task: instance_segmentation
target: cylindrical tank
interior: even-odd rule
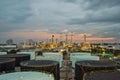
[[[91,60],[99,60],[99,56],[91,56],[87,55],[83,55],[81,56],[72,56],[71,59],[72,63],[72,67],[75,68],[75,62],[78,61]]]
[[[60,73],[59,66],[59,62],[50,60],[31,60],[29,61],[21,62],[21,70],[24,71],[33,71],[46,72],[53,74],[55,78],[55,80],[60,80]]]
[[[11,58],[0,58],[0,72],[4,71],[9,72],[10,71],[14,71],[15,67],[15,59]]]
[[[120,72],[114,72],[116,71],[112,72],[96,72],[88,74],[84,76],[84,80],[120,80]]]
[[[90,60],[88,61],[77,61],[75,64],[75,80],[83,80],[83,77],[86,72],[96,71],[107,70],[116,70],[116,66],[117,66],[114,62],[108,61],[100,61]]]
[[[4,55],[0,55],[0,58],[14,58],[15,60],[15,66],[20,66],[20,62],[28,60],[30,60],[30,55],[28,54],[8,54]]]
[[[52,74],[45,73],[39,72],[32,72],[34,71],[30,72],[31,71],[27,72],[17,72],[4,74],[0,75],[0,80],[54,80],[54,78]]]
[[[114,60],[117,64],[117,68],[120,69],[120,58],[116,58],[118,59],[114,59]]]

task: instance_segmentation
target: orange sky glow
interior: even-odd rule
[[[66,40],[66,34],[52,34],[44,32],[13,32],[8,34],[13,34],[10,36],[15,37],[16,37],[16,36],[20,38],[27,39],[34,39],[32,40],[37,39],[51,39],[52,35],[54,35],[54,39],[57,39]],[[113,40],[116,38],[112,37],[105,38],[97,37],[90,37],[92,34],[86,34],[86,36],[89,36],[89,37],[87,37],[87,41],[98,40],[98,41],[101,40]],[[72,37],[73,40],[78,40],[76,41],[83,40],[84,40],[84,36],[83,38],[84,34],[74,34]],[[68,34],[67,37],[69,41],[71,38],[71,34]]]

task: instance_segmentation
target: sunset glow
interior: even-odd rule
[[[25,39],[33,39],[42,40],[51,39],[52,37],[52,35],[54,35],[54,39],[57,39],[65,41],[66,39],[66,34],[52,34],[44,32],[12,32],[8,33],[7,34],[5,33],[1,34],[3,35],[3,34],[9,37],[14,37],[12,38],[17,37]],[[96,37],[89,37],[93,35],[91,34],[86,34],[86,35],[87,41],[91,41],[94,40],[92,41],[96,40],[100,41],[103,40],[107,40],[105,41],[109,40],[107,41],[112,40],[116,39],[113,37],[106,38]],[[73,40],[76,41],[83,41],[84,40],[84,36],[85,34],[73,34],[72,37]],[[70,40],[71,38],[71,33],[67,34],[67,39]],[[13,35],[8,35],[8,34],[12,34]]]
[[[104,1],[98,0],[72,0],[17,0],[13,1],[7,0],[2,0],[0,3],[0,43],[4,42],[8,39],[13,38],[11,39],[17,40],[22,39],[20,40],[29,39],[38,40],[51,39],[51,35],[55,35],[54,39],[58,39],[65,40],[66,38],[65,36],[67,33],[69,41],[71,38],[71,33],[72,33],[73,40],[83,40],[83,35],[86,34],[88,40],[92,41],[93,40],[113,40],[120,41],[120,14],[120,4],[119,0],[102,0]]]

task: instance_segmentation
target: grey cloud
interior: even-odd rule
[[[112,19],[112,17],[108,18],[103,17],[103,18],[96,17],[98,18],[91,17],[83,19],[76,18],[70,19],[71,20],[67,23],[71,25],[74,24],[81,24],[94,23],[119,23],[120,21],[119,15],[117,18],[113,17]]]
[[[120,6],[120,0],[84,0],[84,3],[88,3],[87,4],[85,8],[87,9],[100,10],[98,9],[110,8],[116,6]]]
[[[98,36],[99,34],[99,37],[105,37],[103,38],[109,37],[113,37],[117,39],[120,39],[120,24],[116,24],[118,25],[108,25],[111,27],[105,27],[101,30],[96,32],[97,33],[92,34],[95,36]]]
[[[62,0],[60,1],[69,2],[74,3],[78,0]]]
[[[0,32],[7,32],[23,30],[30,31],[33,29],[35,31],[39,31],[39,30],[44,28],[48,30],[44,32],[46,32],[54,34],[55,33],[62,33],[66,28],[69,32],[81,33],[92,33],[94,37],[95,36],[98,36],[98,33],[101,37],[105,37],[110,36],[108,37],[114,36],[118,37],[120,36],[113,31],[119,32],[117,31],[120,30],[119,26],[120,20],[120,15],[119,17],[120,11],[120,0],[1,0],[0,3]],[[115,24],[118,24],[116,27]],[[105,36],[104,34],[105,32]]]
[[[71,18],[68,22],[68,24],[80,24],[93,23],[120,23],[120,15],[119,17],[120,11],[119,9],[120,7],[113,7],[115,8],[110,8],[97,11],[89,11],[91,12],[87,11],[83,13],[85,13],[85,16],[82,18],[76,18],[78,17],[74,18]]]
[[[120,0],[73,0],[75,1],[71,0],[73,1],[69,0],[61,0],[65,2],[66,2],[70,3],[69,2],[74,4],[79,5],[79,7],[77,11],[75,11],[79,13],[79,15],[76,15],[69,17],[67,24],[73,25],[71,24],[78,25],[90,23],[118,23],[120,22],[120,18],[119,13],[120,15],[120,9],[119,11],[120,7]]]
[[[106,37],[115,37],[120,39],[120,33],[119,35],[120,30],[119,32],[120,28],[119,26],[115,27],[107,28],[108,29],[104,30],[104,33],[106,30],[107,33],[102,36]]]
[[[72,3],[78,5],[83,8],[87,10],[91,10],[89,9],[93,10],[97,10],[105,8],[110,8],[116,6],[120,6],[120,0],[62,0],[63,2]]]
[[[23,23],[28,17],[32,15],[32,12],[31,14],[30,9],[28,4],[30,3],[26,0],[22,1],[24,0],[17,0],[11,1],[7,0],[3,0],[2,2],[1,0],[0,7],[0,12],[1,10],[0,15],[0,19],[1,17],[0,23],[15,23],[13,24],[19,23]]]
[[[11,24],[0,24],[0,32],[10,32],[22,29],[25,27],[21,25]]]

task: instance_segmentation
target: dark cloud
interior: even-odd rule
[[[77,5],[79,4],[80,6],[81,7],[85,9],[90,10],[90,9],[93,10],[97,10],[105,8],[110,8],[116,6],[120,6],[120,0],[60,0],[64,2],[73,3]]]
[[[0,33],[2,32],[23,31],[27,31],[29,32],[33,30],[34,31],[40,31],[41,33],[42,29],[43,29],[47,30],[45,32],[54,34],[55,33],[71,32],[75,32],[76,34],[83,33],[91,33],[93,37],[97,36],[98,38],[98,34],[101,37],[114,37],[119,38],[119,33],[120,27],[119,29],[120,23],[120,0],[1,0],[0,3]]]
[[[90,9],[97,10],[107,8],[111,8],[115,6],[120,6],[120,0],[84,0],[85,5],[87,3],[86,7],[85,8],[89,10]]]
[[[0,3],[0,23],[15,23],[13,24],[19,23],[23,23],[28,17],[32,15],[33,14],[29,11],[31,10],[28,4],[29,4],[28,0],[23,0],[25,1],[22,0],[18,1],[20,0],[15,0],[11,1],[7,0],[2,0]]]
[[[94,23],[100,23],[98,24],[103,23],[120,23],[120,16],[118,15],[112,15],[108,17],[107,15],[104,15],[100,17],[98,16],[91,15],[91,16],[86,17],[82,19],[78,18],[74,18],[70,19],[71,20],[67,23],[70,24],[81,24]],[[119,11],[119,13],[120,13],[120,12]]]
[[[120,15],[120,9],[119,11],[120,7],[120,0],[115,0],[117,1],[113,0],[115,1],[111,0],[110,1],[108,0],[86,0],[86,2],[85,1],[85,0],[84,0],[84,4],[85,3],[89,3],[84,5],[85,6],[80,6],[86,8],[84,9],[83,9],[81,13],[85,13],[84,14],[82,18],[80,17],[81,18],[77,17],[74,17],[70,18],[69,22],[68,20],[68,24],[79,24],[94,23],[120,23],[120,18],[119,13]]]
[[[8,22],[12,23],[16,23],[14,24],[20,23],[24,23],[27,18],[33,14],[25,14],[23,15],[18,15],[14,16],[12,20]]]

